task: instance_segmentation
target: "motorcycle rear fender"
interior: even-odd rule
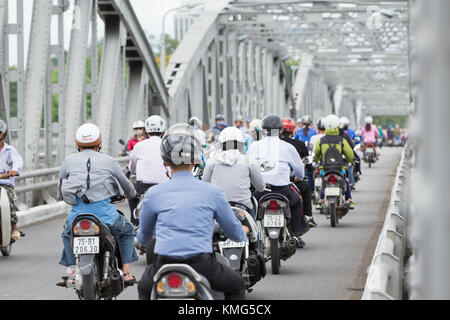
[[[79,267],[81,274],[81,275],[85,276],[89,275],[92,271],[95,263],[95,254],[91,254],[93,255],[79,255],[78,267]]]
[[[278,239],[280,235],[281,228],[268,228],[266,229],[267,231],[268,237],[271,239]]]

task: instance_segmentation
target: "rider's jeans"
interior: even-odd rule
[[[132,224],[123,216],[119,214],[119,217],[113,225],[109,227],[111,233],[114,237],[119,249],[123,264],[131,263],[138,260],[138,256],[134,247],[135,230]],[[66,221],[62,235],[64,247],[61,259],[59,263],[60,264],[67,267],[72,266],[76,264],[71,243],[71,225]]]
[[[348,165],[348,170],[349,180],[350,184],[355,184],[355,182],[356,184],[355,179],[352,166],[350,165]]]

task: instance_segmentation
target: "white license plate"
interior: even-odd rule
[[[225,240],[227,241],[219,242],[219,247],[222,248],[241,248],[246,246],[247,242],[237,242],[230,240]]]
[[[322,179],[320,178],[316,178],[315,181],[315,185],[316,187],[320,187],[322,184]]]
[[[100,250],[99,245],[99,237],[75,237],[73,240],[73,253],[76,255],[91,254],[95,254],[99,253]]]
[[[328,187],[326,188],[325,189],[325,196],[339,196],[341,192],[340,188],[332,187]]]
[[[273,227],[284,227],[284,216],[282,215],[278,215],[266,214],[264,217],[264,227],[268,228]]]

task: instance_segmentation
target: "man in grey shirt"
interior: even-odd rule
[[[107,155],[100,153],[102,139],[100,131],[94,124],[86,124],[79,128],[76,135],[76,142],[79,153],[72,155],[65,159],[60,170],[58,190],[62,199],[72,206],[62,235],[64,246],[60,264],[69,267],[75,265],[75,257],[72,250],[70,234],[73,222],[78,215],[88,213],[95,215],[101,222],[108,226],[116,242],[120,252],[123,265],[124,281],[126,286],[131,285],[137,282],[130,272],[130,263],[138,260],[134,245],[135,229],[124,216],[119,214],[115,207],[111,203],[111,197],[125,194],[130,198],[136,197],[136,192],[133,185],[125,176],[116,160]],[[65,287],[67,283],[63,280],[56,285]]]
[[[252,184],[256,190],[262,192],[265,188],[265,184],[259,167],[256,162],[251,163],[247,157],[243,154],[244,138],[240,130],[234,127],[230,127],[223,130],[219,137],[219,141],[222,147],[222,151],[215,153],[213,157],[208,160],[202,180],[220,186],[224,191],[228,201],[240,203],[246,206],[253,211],[253,206],[251,200],[251,193],[250,188]],[[255,218],[255,212],[251,213]]]

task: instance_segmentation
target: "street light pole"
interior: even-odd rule
[[[161,55],[160,70],[162,77],[165,83],[166,78],[165,74],[166,70],[166,53],[165,32],[165,20],[167,16],[170,12],[176,11],[184,8],[191,9],[200,5],[202,5],[199,3],[197,4],[191,4],[185,5],[175,8],[169,10],[163,15],[162,26],[162,33],[160,41],[161,45]]]

